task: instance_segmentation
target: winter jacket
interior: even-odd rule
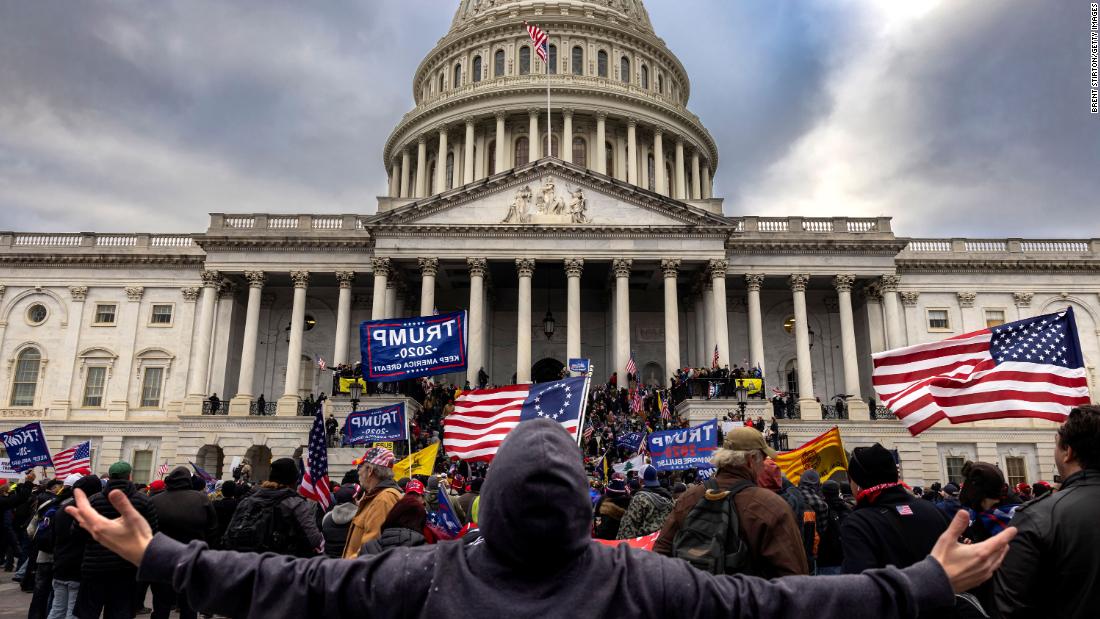
[[[620,523],[616,539],[630,539],[650,534],[659,531],[673,508],[673,501],[671,495],[665,488],[644,488],[632,497],[628,508]]]
[[[769,578],[791,575],[806,575],[809,570],[800,530],[790,506],[774,492],[754,485],[739,492],[734,498],[734,505],[739,517],[740,537],[748,545],[754,573]],[[701,483],[690,487],[677,501],[672,513],[664,525],[654,548],[657,553],[671,555],[674,538],[692,509],[703,499],[705,488]],[[720,490],[728,490],[741,480],[755,481],[755,477],[746,466],[734,466],[720,469],[715,476]]]
[[[108,519],[118,518],[119,514],[107,497],[114,490],[122,491],[127,497],[141,516],[145,518],[154,533],[159,530],[156,510],[148,497],[137,490],[134,484],[128,480],[109,480],[102,492],[91,497],[90,502],[91,507]],[[131,576],[135,570],[132,564],[89,537],[86,531],[79,529],[81,535],[87,537],[81,570],[82,578],[93,578],[102,579],[117,574]]]
[[[468,492],[459,497],[454,501],[454,505],[456,514],[461,514],[462,521],[463,525],[472,521],[472,508],[474,501],[478,496],[478,493]]]
[[[241,501],[235,515],[246,513],[247,504],[252,501],[261,501],[272,502],[281,510],[280,519],[284,527],[288,522],[294,529],[290,533],[289,538],[291,546],[286,552],[290,555],[306,557],[320,554],[324,545],[324,539],[317,525],[316,512],[317,504],[302,497],[295,490],[288,488],[260,488]],[[234,526],[231,521],[226,529],[230,529]]]
[[[422,546],[426,544],[426,539],[423,534],[404,527],[392,527],[381,532],[380,536],[364,544],[359,553],[360,557],[379,554],[392,548]]]
[[[223,498],[213,502],[213,507],[217,520],[217,528],[213,536],[209,541],[212,547],[220,548],[226,530],[234,515],[241,499],[235,497],[230,498]]]
[[[931,503],[914,496],[904,486],[895,486],[882,491],[874,501],[859,503],[841,527],[841,540],[844,551],[843,570],[845,574],[856,574],[868,569],[890,566],[905,567],[916,563],[928,555],[939,537],[946,529],[949,523],[944,513]]]
[[[1100,470],[1089,469],[1066,477],[1059,492],[1049,493],[1018,508],[1012,521],[1017,534],[1001,567],[994,577],[994,598],[1001,615],[1006,619],[1029,617],[1074,617],[1095,616],[1100,603],[1100,527],[1095,526],[1097,515],[1100,511]]]
[[[742,576],[715,576],[692,568],[687,562],[619,545],[614,548],[592,542],[589,533],[592,514],[580,453],[573,438],[555,421],[534,418],[512,429],[495,456],[494,471],[482,486],[481,543],[446,542],[417,548],[401,548],[353,561],[211,551],[200,541],[185,545],[157,534],[142,557],[140,577],[150,582],[171,584],[197,611],[251,619],[279,617],[335,617],[369,609],[371,616],[488,617],[636,617],[765,616],[779,619],[843,615],[845,619],[914,617],[953,602],[951,585],[939,564],[931,557],[905,570],[888,568],[861,575],[835,578],[793,577],[774,581]],[[781,503],[776,512],[786,514],[789,508]]]
[[[324,539],[326,556],[337,558],[342,556],[346,544],[350,523],[356,514],[358,507],[353,503],[345,503],[336,506],[329,512],[324,515],[321,528]]]
[[[357,557],[363,544],[379,536],[381,532],[381,525],[392,508],[402,496],[399,488],[393,480],[386,480],[360,500],[357,511],[350,525],[345,546],[343,550],[343,557],[347,559],[353,559]]]
[[[165,479],[165,491],[149,498],[155,508],[160,528],[165,535],[182,542],[187,542],[197,539],[209,541],[213,539],[217,529],[218,520],[213,505],[204,493],[192,489],[191,475],[186,468],[180,467],[172,471]]]
[[[950,519],[954,517],[956,513],[963,508],[957,497],[949,495],[935,505]]]
[[[29,501],[34,484],[24,482],[17,485],[15,491],[9,491],[8,495],[0,496],[0,514],[10,509],[14,515],[14,510]]]
[[[820,540],[817,556],[817,567],[834,567],[842,565],[844,555],[841,540],[840,531],[843,524],[852,511],[851,506],[841,498],[825,498],[828,510],[824,521],[819,523],[821,529]]]
[[[618,533],[621,521],[631,501],[630,497],[624,494],[619,496],[609,495],[600,499],[595,508],[596,523],[594,529],[594,538],[612,540],[618,539]]]

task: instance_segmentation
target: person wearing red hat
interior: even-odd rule
[[[347,540],[344,548],[343,557],[350,560],[358,557],[363,544],[380,537],[382,525],[390,511],[402,497],[400,488],[395,481],[392,467],[395,461],[394,454],[388,449],[376,446],[369,449],[362,458],[354,460],[353,464],[357,466],[362,495],[358,503],[358,509],[349,527]]]
[[[149,484],[149,495],[154,496],[163,492],[166,490],[166,482],[162,479],[157,479]]]
[[[1031,486],[1025,482],[1020,482],[1015,486],[1015,491],[1019,498],[1021,503],[1025,503],[1033,498]]]

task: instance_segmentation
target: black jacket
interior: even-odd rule
[[[855,574],[867,569],[880,568],[889,565],[903,568],[921,561],[929,554],[939,536],[946,530],[950,520],[933,504],[914,496],[902,486],[896,486],[882,491],[873,504],[859,504],[847,518],[841,528],[841,541],[844,553],[843,570],[844,574]]]
[[[1095,616],[1100,605],[1100,529],[1097,525],[1097,516],[1100,512],[1100,470],[1085,470],[1066,477],[1059,492],[1049,493],[1018,508],[1011,523],[1017,530],[1017,534],[1001,567],[994,577],[994,598],[1002,616],[1006,618],[1029,617],[1074,617]]]
[[[149,498],[155,509],[160,529],[166,535],[184,543],[197,539],[207,541],[211,540],[216,532],[218,520],[214,508],[206,495],[202,492],[192,489],[191,475],[185,467],[178,467],[165,478],[165,491]]]
[[[324,539],[325,552],[326,556],[337,558],[342,557],[346,542],[350,524],[357,512],[358,506],[352,502],[338,505],[323,516],[321,528]]]
[[[80,534],[86,538],[86,544],[81,569],[82,578],[94,578],[99,579],[108,578],[118,574],[131,575],[136,569],[132,564],[92,539],[84,529],[79,529]],[[158,531],[158,521],[155,508],[148,497],[137,490],[134,484],[128,480],[110,480],[102,492],[90,498],[91,507],[108,519],[119,518],[119,514],[107,497],[112,490],[120,490],[127,496],[135,508],[146,520],[154,532]]]
[[[213,506],[217,519],[217,528],[213,536],[209,541],[212,547],[221,548],[222,539],[228,526],[232,519],[241,499],[235,497],[230,498],[223,498],[213,502]]]
[[[17,485],[15,490],[10,492],[4,496],[0,496],[0,514],[8,510],[14,511],[29,501],[33,487],[33,483],[24,482]]]
[[[362,545],[359,556],[376,555],[392,548],[423,546],[426,542],[423,534],[404,527],[392,527],[382,531],[380,536]]]
[[[536,419],[518,425],[501,445],[482,490],[481,543],[446,542],[414,548],[399,548],[355,560],[319,558],[306,559],[208,550],[204,543],[182,544],[157,534],[142,558],[140,579],[158,583],[170,583],[197,611],[245,618],[348,616],[367,613],[377,617],[427,616],[439,619],[454,617],[645,617],[754,616],[781,618],[844,615],[845,619],[909,617],[952,603],[952,588],[941,567],[931,557],[906,570],[888,569],[833,579],[799,576],[769,580],[738,576],[715,576],[692,568],[687,562],[621,545],[614,548],[592,542],[589,533],[592,515],[587,482],[576,441],[554,420]]]
[[[842,566],[844,557],[843,546],[841,542],[840,532],[844,523],[851,514],[852,510],[851,506],[840,497],[826,497],[825,501],[828,507],[825,523],[818,523],[821,530],[817,556],[817,565],[821,567],[827,567]]]

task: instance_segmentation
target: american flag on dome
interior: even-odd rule
[[[957,336],[938,342],[917,345],[874,354],[872,381],[882,403],[892,410],[914,436],[945,418],[955,424],[988,419],[1035,418],[1063,421],[1072,407],[1086,404],[1090,401],[1085,369],[1072,308],[1063,311],[1018,321]]]
[[[625,370],[628,376],[637,374],[637,366],[634,357],[633,351],[631,351],[629,359],[625,367]]]
[[[77,472],[86,471],[90,473],[91,451],[90,441],[85,441],[66,449],[53,455],[52,459],[54,467],[55,477],[62,478]]]
[[[530,37],[534,44],[536,53],[544,62],[547,61],[547,54],[548,34],[540,28],[538,26],[524,22],[524,24]]]
[[[319,406],[314,416],[314,422],[310,432],[306,458],[306,469],[298,489],[300,495],[318,502],[324,509],[328,509],[333,500],[328,472],[329,467],[324,419]]]

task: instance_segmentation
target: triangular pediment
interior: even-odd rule
[[[375,225],[490,226],[640,226],[729,226],[727,219],[687,204],[555,159],[544,159],[432,197],[417,201],[376,217],[369,222]]]

